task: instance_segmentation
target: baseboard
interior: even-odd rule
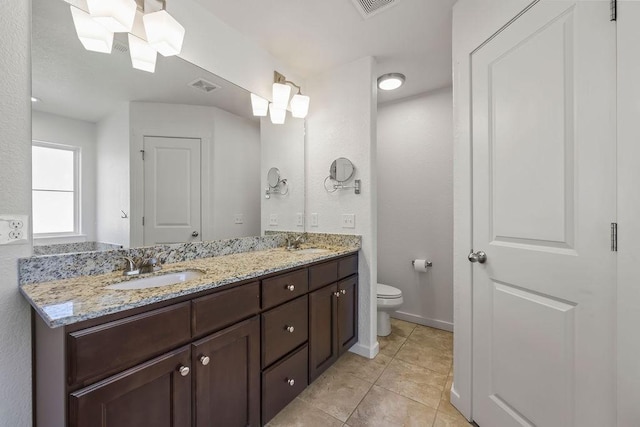
[[[463,406],[461,401],[461,397],[455,388],[455,384],[453,384],[451,388],[450,395],[450,401],[452,405],[457,408],[459,412],[470,422],[471,422],[471,414],[464,414],[462,410]]]
[[[348,351],[367,358],[372,359],[379,353],[379,343],[376,341],[374,346],[371,347],[365,346],[359,343],[354,344]]]
[[[395,311],[397,312],[391,313],[391,317],[434,328],[443,330],[453,332],[453,323],[439,320],[426,318],[419,316],[399,311]]]

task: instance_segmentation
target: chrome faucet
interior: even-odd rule
[[[296,250],[300,249],[300,245],[306,241],[306,233],[303,233],[296,237],[295,239],[291,240],[290,237],[287,237],[287,249],[290,250]]]
[[[121,257],[128,262],[128,263],[123,272],[123,275],[128,276],[132,276],[140,274],[140,270],[138,266],[136,261],[131,257],[128,257],[124,256],[126,257]]]
[[[131,276],[148,273],[156,272],[161,270],[161,264],[158,259],[164,252],[159,253],[151,256],[137,261],[132,257],[123,257],[128,263],[123,272],[124,276]]]

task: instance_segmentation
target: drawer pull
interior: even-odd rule
[[[295,384],[295,380],[293,379],[287,379],[287,382],[289,386],[294,386]]]
[[[293,333],[295,329],[294,328],[293,326],[285,326],[285,330],[290,333]]]
[[[344,295],[345,295],[347,291],[344,289],[342,291],[341,289],[341,294]]]
[[[199,358],[201,359],[199,359],[202,365],[207,366],[210,362],[210,358],[208,356],[204,356],[204,355]]]
[[[334,292],[334,296],[338,298],[340,297],[340,292]]]
[[[295,286],[292,284],[290,284],[286,286],[286,289],[292,292],[295,290]]]
[[[180,375],[184,377],[188,375],[190,371],[190,368],[186,366],[183,366],[179,367],[178,371],[180,374]]]

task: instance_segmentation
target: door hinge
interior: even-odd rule
[[[145,218],[143,215],[142,220],[142,224],[144,227],[145,223]]]
[[[618,250],[617,246],[618,234],[617,228],[618,224],[616,223],[611,223],[611,251],[613,252],[617,252]]]
[[[140,150],[140,151],[142,158],[143,162],[145,159],[145,150]]]
[[[617,0],[610,0],[610,21],[616,21],[617,19]]]

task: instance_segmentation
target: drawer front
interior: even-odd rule
[[[190,302],[175,305],[86,329],[68,334],[69,370],[69,385],[86,384],[133,366],[188,342],[191,338]]]
[[[262,416],[263,425],[269,421],[283,408],[304,390],[307,385],[308,347],[306,345],[284,360],[263,373]]]
[[[358,255],[351,255],[351,256],[338,260],[338,279],[342,279],[357,273],[358,271]]]
[[[309,267],[309,286],[310,290],[314,290],[337,281],[338,279],[338,260],[329,262]]]
[[[262,315],[262,364],[263,368],[274,362],[295,348],[307,341],[308,337],[308,298],[306,295],[267,312]]]
[[[263,308],[267,309],[298,297],[308,292],[308,272],[305,268],[294,272],[267,279],[262,281],[262,296]]]
[[[201,336],[208,333],[216,331],[256,314],[260,311],[260,297],[259,282],[253,282],[249,284],[240,286],[224,291],[196,299],[192,300],[193,330],[194,337]]]

